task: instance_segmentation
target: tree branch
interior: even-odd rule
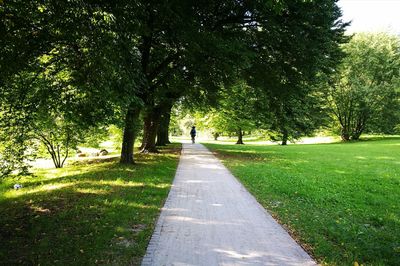
[[[69,147],[70,135],[68,130],[67,134],[66,147],[66,153],[64,158],[61,164],[61,166],[62,168],[68,156],[69,152]]]
[[[147,75],[149,81],[153,81],[159,73],[161,73],[170,63],[174,62],[174,60],[178,58],[179,54],[179,52],[176,52],[176,53],[168,55],[164,60],[151,71],[152,72]]]

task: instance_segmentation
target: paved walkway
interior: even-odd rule
[[[206,266],[223,265],[314,265],[316,264],[288,234],[263,208],[216,158],[202,144],[183,144],[182,154],[174,182],[168,198],[162,211],[142,265],[202,265]]]

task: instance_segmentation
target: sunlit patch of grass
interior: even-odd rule
[[[82,162],[59,169],[41,169],[35,172],[35,176],[1,180],[0,187],[0,264],[9,265],[25,264],[34,265],[92,265],[96,264],[115,265],[139,265],[153,230],[156,219],[170,188],[179,157],[180,145],[174,144],[160,150],[161,154],[149,155],[137,154],[137,166],[118,165],[118,159],[92,162]],[[14,183],[22,184],[22,190],[13,190]]]
[[[287,227],[293,236],[322,263],[330,265],[353,265],[354,261],[367,265],[400,265],[400,152],[398,148],[400,137],[378,137],[371,139],[365,138],[361,142],[300,145],[278,146],[207,144],[210,149],[215,152],[256,198],[264,206],[271,212],[274,217]]]
[[[78,188],[74,190],[79,193],[90,194],[107,194],[108,192],[107,190],[103,189],[83,188]]]
[[[53,190],[65,188],[74,185],[74,183],[65,183],[59,184],[61,183],[53,184],[48,184],[41,186],[25,186],[25,182],[23,188],[23,189],[16,190],[12,190],[10,189],[5,192],[4,191],[3,197],[6,198],[10,199],[11,198],[15,198],[28,195],[30,194],[48,192]]]

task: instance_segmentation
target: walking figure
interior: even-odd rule
[[[196,131],[195,126],[192,126],[192,128],[190,132],[191,137],[192,141],[192,145],[193,144],[195,143]]]

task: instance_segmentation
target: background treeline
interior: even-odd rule
[[[341,13],[334,0],[314,1],[190,1],[58,1],[54,0],[36,1],[9,0],[0,2],[0,110],[1,168],[3,174],[27,172],[27,160],[34,158],[39,145],[45,147],[57,167],[62,167],[71,149],[113,124],[122,130],[121,149],[121,163],[134,163],[134,144],[138,133],[142,132],[141,152],[157,152],[156,145],[168,144],[168,131],[173,105],[184,111],[197,111],[214,118],[209,124],[216,133],[237,132],[240,139],[243,131],[261,127],[277,133],[283,141],[310,133],[324,125],[336,126],[332,121],[339,121],[342,139],[357,139],[364,130],[392,133],[398,122],[398,85],[399,42],[397,37],[360,35],[344,45],[350,38],[343,35],[347,24],[340,20]]]

